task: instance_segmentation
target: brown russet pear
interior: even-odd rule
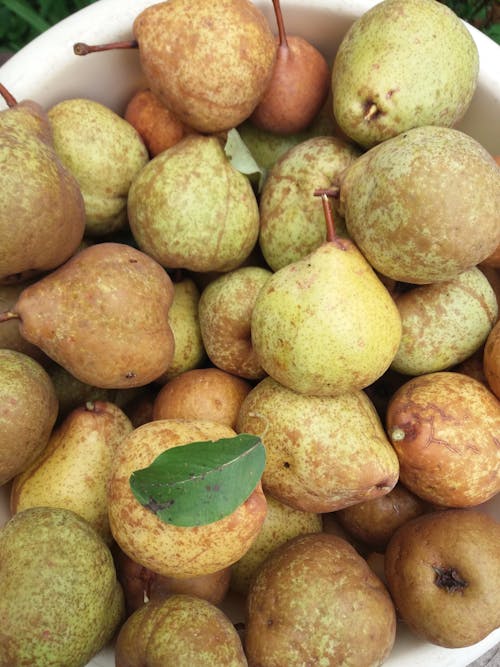
[[[212,133],[234,128],[249,116],[261,98],[270,80],[276,55],[276,45],[272,31],[262,11],[249,0],[198,0],[194,4],[189,0],[172,0],[153,4],[145,8],[136,18],[133,25],[134,41],[93,47],[80,43],[73,46],[77,56],[109,48],[123,48],[138,47],[141,66],[148,86],[164,105],[184,124],[203,133]]]
[[[493,328],[487,338],[483,354],[483,367],[486,380],[492,392],[500,399],[500,321],[498,321]]]
[[[396,613],[388,591],[364,560],[348,542],[336,535],[320,532],[295,537],[275,549],[261,565],[252,582],[246,601],[245,651],[251,667],[297,667],[326,665],[332,667],[382,665],[389,655],[394,644],[396,631]]]
[[[386,418],[386,429],[400,462],[400,481],[413,493],[428,502],[439,506],[461,508],[476,506],[487,501],[500,492],[500,403],[494,394],[481,382],[463,373],[442,371],[422,375],[409,379],[393,395],[388,406]]]
[[[41,106],[32,101],[17,102],[0,83],[0,95],[5,98],[8,108],[0,112],[0,138],[2,149],[0,160],[0,243],[2,250],[0,260],[0,284],[20,283],[57,267],[67,260],[76,250],[83,237],[85,225],[84,202],[78,183],[71,173],[63,165],[54,149],[51,130],[47,117]]]
[[[299,393],[320,396],[334,396],[342,393],[361,389],[371,384],[387,370],[398,348],[401,336],[401,318],[392,297],[354,243],[335,234],[332,215],[326,195],[322,195],[329,230],[326,241],[308,255],[277,270],[261,289],[254,305],[251,322],[251,333],[254,352],[265,371],[279,383]]]
[[[279,134],[291,134],[305,130],[313,121],[327,98],[330,86],[330,69],[325,58],[309,41],[298,35],[287,35],[279,0],[273,0],[274,9],[278,28],[278,49],[271,80],[262,98],[250,117],[252,123],[261,129]]]
[[[385,571],[388,588],[401,618],[413,633],[431,643],[450,648],[469,646],[480,641],[500,625],[500,523],[478,508],[428,512],[408,522],[398,529],[391,539],[385,553]]]
[[[162,267],[147,255],[126,244],[107,242],[93,245],[81,251],[62,266],[23,290],[14,308],[0,315],[0,322],[15,318],[20,320],[21,333],[28,340],[38,346],[51,358],[84,383],[103,388],[126,388],[146,385],[167,370],[173,356],[174,340],[168,321],[168,313],[173,297],[172,281]]]

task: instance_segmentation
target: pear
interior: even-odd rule
[[[4,484],[26,469],[47,445],[58,414],[58,401],[52,381],[45,369],[36,361],[22,352],[6,349],[0,349],[0,485]]]
[[[168,449],[193,442],[199,442],[235,437],[235,431],[227,426],[216,422],[199,419],[163,419],[143,424],[123,439],[117,450],[108,486],[108,510],[111,529],[118,546],[133,560],[161,575],[182,578],[213,573],[229,566],[243,555],[255,538],[265,518],[266,502],[260,482],[248,498],[229,515],[207,524],[188,527],[167,523],[145,506],[141,505],[133,495],[130,483],[130,475],[135,471],[149,466],[155,458]]]
[[[65,168],[54,149],[50,127],[43,109],[34,102],[28,101],[18,103],[0,85],[0,93],[5,95],[9,108],[0,112],[0,139],[2,146],[0,161],[0,242],[2,249],[0,260],[0,283],[6,284],[23,282],[61,265],[75,252],[83,237],[85,226],[84,202],[78,183],[71,173]]]
[[[252,312],[251,331],[253,348],[264,370],[277,381],[286,387],[300,393],[321,396],[333,396],[367,387],[385,372],[394,358],[401,339],[401,320],[396,306],[389,293],[353,242],[335,235],[327,198],[322,195],[328,224],[327,240],[307,256],[276,271],[259,292]]]
[[[52,359],[82,382],[99,388],[128,388],[146,385],[167,370],[172,358],[174,346],[173,336],[168,321],[168,313],[173,297],[172,282],[163,268],[149,256],[125,244],[107,242],[95,244],[84,249],[56,270],[23,290],[14,308],[0,315],[0,322],[17,317],[21,322],[21,333],[29,341],[38,346]]]
[[[279,34],[277,55],[270,83],[250,117],[254,124],[262,129],[280,134],[292,134],[306,129],[312,122],[327,98],[330,86],[330,68],[322,53],[308,41],[299,35],[287,35],[279,0],[272,0]]]
[[[371,402],[363,391],[346,392],[336,397],[307,396],[290,390],[269,377],[260,381],[249,393],[241,405],[236,426],[238,433],[250,433],[260,437],[266,449],[266,465],[261,479],[264,491],[286,505],[305,512],[323,513],[333,511],[387,494],[398,481],[399,466],[396,454],[387,437],[380,420]]]
[[[163,384],[182,373],[200,366],[206,358],[206,354],[202,338],[198,310],[200,293],[193,279],[189,278],[184,278],[173,282],[174,293],[172,303],[169,310],[168,319],[174,338],[174,354],[170,365],[166,372],[156,379],[158,383]]]
[[[277,547],[298,535],[322,532],[322,515],[312,512],[305,512],[291,507],[281,502],[269,494],[265,494],[267,503],[267,514],[261,529],[255,540],[248,550],[231,568],[231,578],[230,585],[231,589],[243,595],[247,594],[253,577],[262,563]]]
[[[15,513],[37,506],[62,507],[72,510],[86,520],[109,545],[112,540],[107,514],[107,484],[115,451],[123,438],[132,430],[132,425],[124,413],[112,403],[99,401],[90,402],[72,411],[52,434],[48,443],[39,457],[22,473],[14,479],[11,490],[11,511]]]
[[[22,336],[19,330],[19,323],[15,320],[3,324],[0,328],[0,348],[11,349],[28,355],[46,367],[50,365],[50,361],[41,349],[25,340]],[[26,285],[26,283],[21,283],[10,285],[0,285],[0,312],[6,311],[14,306],[20,294]]]
[[[288,150],[275,164],[268,175],[261,194],[259,207],[261,223],[259,235],[259,244],[266,262],[275,271],[305,256],[317,248],[325,241],[326,233],[325,221],[321,203],[314,195],[314,190],[318,188],[329,188],[332,183],[360,154],[360,150],[333,136],[309,138]],[[345,236],[345,231],[337,219],[337,234]]]
[[[369,147],[402,133],[411,128],[427,125],[453,126],[465,114],[476,88],[479,66],[478,50],[473,38],[459,17],[443,3],[432,0],[385,0],[378,3],[355,21],[342,40],[333,63],[332,84],[334,115],[344,132],[362,146]]]
[[[199,316],[202,339],[209,358],[216,367],[233,374],[251,380],[261,379],[266,374],[255,355],[251,341],[251,319],[253,307],[259,291],[272,274],[268,269],[252,266],[243,266],[225,274],[212,281],[202,292],[199,304]]]
[[[390,367],[401,374],[416,375],[444,370],[463,361],[472,355],[484,343],[497,319],[498,313],[498,306],[495,293],[487,279],[477,267],[473,267],[451,280],[417,287],[403,293],[395,299],[402,319],[403,331],[400,345]]]
[[[345,216],[348,233],[374,268],[383,275],[398,281],[414,284],[423,284],[452,279],[462,272],[475,266],[492,253],[500,241],[500,179],[497,165],[489,153],[473,138],[459,130],[432,126],[426,126],[409,130],[370,149],[346,169],[340,178],[340,213]]]
[[[226,156],[219,140],[213,136],[190,135],[149,162],[133,181],[129,194],[128,209],[130,227],[139,248],[167,268],[183,268],[198,272],[227,271],[239,266],[251,252],[257,240],[259,228],[259,215],[257,201],[248,178],[233,167]]]
[[[162,387],[154,399],[152,415],[153,420],[168,419],[209,420],[234,428],[242,402],[252,387],[247,381],[230,373],[213,367],[188,370],[173,378]]]
[[[107,401],[114,402],[118,391],[114,389],[96,387],[87,384],[79,380],[73,375],[61,366],[52,362],[51,366],[48,370],[51,379],[59,402],[59,409],[58,420],[63,421],[71,411],[78,407],[84,406],[87,402],[100,401]],[[0,327],[0,333],[3,327],[5,324]],[[15,319],[11,322],[15,323]]]
[[[143,10],[134,21],[133,31],[138,43],[142,69],[151,88],[165,106],[187,125],[201,132],[210,133],[231,129],[248,117],[262,96],[270,80],[276,55],[276,46],[272,32],[262,12],[250,0],[197,0],[195,7],[189,0],[171,0],[157,3]]]
[[[396,630],[396,613],[388,591],[364,560],[347,541],[332,534],[317,533],[297,536],[274,550],[258,570],[252,582],[246,603],[245,651],[250,665],[262,667],[301,667],[308,665],[336,667],[351,665],[360,667],[382,665],[388,657],[394,645]]]
[[[135,128],[110,108],[90,99],[73,98],[64,100],[49,109],[48,116],[52,130],[55,150],[65,167],[72,173],[78,182],[84,199],[86,219],[85,234],[91,236],[102,236],[127,227],[127,198],[130,185],[135,176],[149,159],[147,148]]]
[[[174,145],[192,130],[184,125],[169,109],[162,104],[158,98],[151,90],[146,88],[137,90],[129,99],[123,117],[137,130],[145,144],[151,158]]]
[[[220,605],[228,593],[232,569],[228,567],[211,574],[185,578],[164,577],[142,566],[131,559],[115,544],[113,551],[118,580],[122,586],[124,592],[127,612],[129,616],[136,610],[153,600],[162,600],[173,594],[186,594],[201,598],[215,605]]]
[[[70,510],[59,508],[35,507],[16,514],[0,532],[0,607],[2,646],[0,654],[0,666],[31,665],[58,667],[83,667],[109,642],[124,617],[124,601],[122,589],[117,580],[111,552],[103,540],[86,521]]]
[[[483,367],[486,380],[492,392],[500,399],[500,322],[497,322],[489,334],[484,347],[483,360]]]
[[[394,393],[388,406],[386,417],[386,429],[398,457],[400,465],[400,481],[413,493],[427,502],[443,507],[470,507],[486,502],[500,492],[500,451],[498,438],[500,431],[500,403],[496,397],[483,383],[459,372],[442,371],[422,375],[409,379]]]
[[[388,587],[400,616],[413,633],[431,643],[450,648],[470,646],[477,643],[500,625],[500,524],[484,512],[474,508],[469,510],[450,510],[427,513],[408,522],[395,533],[388,545],[385,556],[385,570]]]
[[[146,665],[156,665],[166,667],[205,667],[211,665],[219,667],[244,667],[248,665],[238,633],[229,618],[213,604],[192,595],[180,594],[172,594],[165,599],[152,601],[135,612],[126,620],[119,632],[116,643],[115,667],[142,667]]]

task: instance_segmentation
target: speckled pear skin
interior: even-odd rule
[[[234,128],[250,115],[266,89],[271,77],[276,55],[276,44],[270,26],[261,11],[248,0],[197,0],[196,4],[188,0],[171,0],[154,4],[141,12],[134,21],[133,32],[138,42],[141,65],[150,87],[166,107],[188,126],[201,132],[210,133]]]
[[[259,229],[259,213],[256,198],[248,178],[233,167],[224,152],[221,142],[214,136],[191,135],[157,156],[146,165],[134,180],[129,192],[128,209],[130,228],[139,247],[166,268],[183,268],[198,272],[226,271],[236,268],[247,258],[257,241]]]
[[[500,241],[500,173],[491,155],[473,138],[458,130],[433,126],[427,126],[409,130],[367,151],[346,170],[340,180],[340,211],[345,217],[348,232],[370,264],[385,277],[412,284],[423,284],[452,279],[462,272],[475,266],[492,253]]]
[[[109,548],[89,524],[73,512],[65,509],[36,507],[26,510],[14,516],[0,532],[0,578],[2,593],[0,601],[1,639],[0,667],[37,665],[55,667],[83,667],[100,651],[111,638],[124,616],[124,604],[123,591],[117,581],[113,559]]]
[[[389,442],[375,409],[365,393],[361,391],[346,392],[336,397],[322,397],[306,396],[288,389],[269,377],[259,382],[250,392],[242,403],[236,428],[239,433],[251,433],[260,437],[266,449],[267,457],[262,482],[265,493],[298,510],[321,513],[333,511],[387,494],[397,482],[399,467],[396,454]]]
[[[146,385],[167,370],[172,358],[174,349],[174,339],[168,320],[168,313],[173,297],[173,284],[166,271],[149,256],[125,244],[107,242],[95,244],[81,251],[58,269],[23,290],[14,309],[20,318],[21,333],[28,340],[38,346],[51,358],[82,382],[100,388],[126,388]]]
[[[11,487],[10,504],[12,513],[18,513],[29,507],[45,506],[50,507],[62,507],[72,510],[87,521],[97,531],[109,546],[112,542],[107,513],[107,483],[115,451],[121,441],[132,429],[132,424],[122,410],[112,403],[101,401],[90,402],[74,409],[53,432],[46,447],[33,463],[22,473],[15,478]]]
[[[27,468],[47,445],[58,414],[58,401],[54,386],[46,370],[36,361],[24,353],[8,349],[0,349],[0,487]]]
[[[319,396],[334,396],[368,386],[387,370],[398,348],[401,335],[401,322],[399,313],[389,293],[354,244],[348,239],[337,239],[332,242],[326,242],[306,257],[288,265],[273,274],[259,292],[252,312],[251,329],[253,348],[264,370],[277,381],[296,392]]]
[[[175,343],[172,361],[165,373],[155,381],[162,384],[182,373],[201,366],[206,359],[206,355],[201,334],[198,309],[200,294],[199,290],[192,278],[185,278],[177,282],[173,282],[174,294],[168,317]]]
[[[321,532],[323,526],[321,513],[307,512],[295,509],[281,502],[267,493],[266,497],[267,505],[267,514],[260,532],[247,552],[231,567],[231,579],[230,583],[231,589],[243,595],[247,594],[252,579],[259,566],[274,549],[297,535]]]
[[[296,537],[276,549],[262,565],[252,583],[246,602],[246,618],[245,649],[250,666],[281,667],[285,665],[327,665],[331,667],[350,665],[358,667],[383,665],[394,645],[396,629],[396,613],[388,591],[366,562],[346,540],[333,534],[317,533]]]
[[[253,380],[260,379],[266,375],[254,352],[251,340],[251,320],[253,308],[259,291],[271,276],[272,272],[266,268],[254,266],[243,266],[220,276],[206,286],[202,292],[199,304],[199,311],[201,334],[208,357],[215,366],[225,371],[246,379]]]
[[[458,16],[442,3],[431,0],[385,0],[368,11],[353,24],[341,43],[334,62],[332,76],[333,108],[338,123],[345,133],[362,146],[370,147],[411,128],[426,125],[452,126],[465,114],[476,88],[479,66],[478,50],[471,35]]]
[[[309,138],[287,151],[277,162],[269,173],[261,195],[259,204],[261,223],[259,235],[259,244],[268,265],[275,271],[292,262],[305,256],[325,242],[326,232],[325,220],[321,199],[313,194],[316,189],[331,187],[332,181],[362,154],[359,149],[338,138],[331,136]],[[341,220],[336,219],[337,234],[346,235]]]
[[[0,284],[20,283],[57,267],[67,260],[76,250],[83,237],[85,225],[84,202],[77,181],[63,165],[53,148],[50,128],[42,110],[36,103],[23,102],[0,113],[0,137],[2,147],[0,153],[0,235],[2,251],[0,259]]]
[[[176,665],[176,667],[205,667],[212,665],[219,667],[247,667],[247,662],[238,633],[229,618],[216,606],[200,598],[183,594],[174,594],[163,600],[150,602],[131,615],[123,625],[117,639],[115,658],[117,667],[140,667],[144,665]]]
[[[200,442],[235,437],[235,431],[227,425],[203,419],[158,419],[139,426],[124,439],[118,448],[108,486],[108,507],[110,524],[113,536],[120,547],[129,557],[145,567],[161,575],[184,578],[212,573],[229,566],[244,554],[259,532],[266,514],[266,502],[260,481],[249,497],[230,514],[212,523],[190,527],[179,526],[163,522],[157,515],[139,503],[131,491],[130,475],[135,471],[149,466],[155,458],[168,449],[193,442]]]
[[[76,98],[65,100],[55,105],[47,112],[52,129],[55,150],[63,163],[78,181],[85,202],[86,222],[86,236],[102,236],[124,228],[127,224],[127,196],[132,180],[149,159],[148,152],[140,136],[133,126],[112,110],[93,100],[87,99]]]
[[[402,526],[391,540],[385,554],[385,575],[391,595],[403,621],[416,635],[433,644],[450,648],[470,646],[477,643],[500,625],[500,523],[480,508],[428,512]]]
[[[400,481],[411,491],[424,500],[442,507],[471,507],[485,502],[500,492],[500,451],[498,438],[500,431],[500,403],[494,394],[481,382],[461,373],[443,371],[418,376],[407,381],[392,396],[386,413],[386,430],[399,458],[400,466]]]
[[[451,280],[417,287],[397,297],[396,302],[402,319],[403,331],[400,347],[391,365],[393,370],[406,375],[418,375],[447,369],[467,359],[484,343],[497,319],[498,313],[498,305],[495,293],[489,282],[480,269],[473,267]]]

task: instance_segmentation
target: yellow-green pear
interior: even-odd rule
[[[267,502],[267,514],[261,529],[248,551],[232,566],[230,588],[236,592],[246,595],[251,581],[259,566],[274,549],[298,535],[318,532],[322,532],[322,518],[320,514],[312,512],[307,512],[293,508],[281,502],[269,494],[265,494]]]
[[[399,467],[396,453],[390,443],[374,407],[364,391],[347,392],[335,397],[320,397],[303,395],[286,388],[268,376],[259,382],[248,394],[241,405],[236,428],[239,433],[249,433],[260,437],[266,449],[266,463],[262,478],[262,485],[265,493],[296,509],[307,512],[331,512],[353,504],[387,494],[398,481]]]
[[[215,136],[189,135],[169,149],[159,154],[144,167],[133,181],[129,194],[128,212],[131,231],[139,248],[166,268],[182,268],[197,272],[228,271],[240,265],[250,254],[258,238],[259,216],[257,201],[248,177],[234,168],[225,153],[221,141]]]
[[[85,204],[86,223],[85,232],[91,236],[102,236],[123,228],[127,225],[127,196],[132,181],[135,176],[149,160],[149,154],[139,134],[133,126],[111,109],[91,99],[74,98],[63,100],[51,108],[48,113],[53,135],[55,149],[62,162],[78,181]]]
[[[333,396],[367,387],[385,372],[395,356],[401,337],[401,318],[391,295],[352,241],[335,236],[329,205],[324,202],[329,231],[325,242],[310,254],[280,269],[273,274],[259,292],[252,312],[251,331],[253,348],[264,370],[279,383],[297,392],[317,396]]]
[[[27,468],[47,445],[58,414],[58,402],[54,386],[46,370],[36,361],[24,353],[8,349],[0,349],[0,487]]]
[[[259,242],[265,260],[274,271],[309,254],[324,242],[326,235],[325,221],[320,199],[314,196],[315,189],[330,187],[335,179],[361,154],[359,149],[336,137],[330,136],[320,136],[307,139],[291,148],[278,160],[270,171],[261,194],[259,207],[261,219]],[[340,226],[337,219],[337,234],[345,236],[345,231]]]
[[[200,291],[192,278],[184,278],[179,281],[173,281],[174,296],[169,310],[168,319],[174,338],[174,353],[171,363],[166,372],[154,382],[162,384],[186,371],[199,367],[206,358],[206,354],[201,333],[198,308],[200,297]]]
[[[376,4],[356,20],[343,38],[334,60],[332,78],[333,107],[337,121],[345,133],[361,145],[368,147],[415,127],[425,125],[453,126],[465,113],[475,92],[479,67],[478,49],[472,36],[458,16],[444,3],[433,0],[385,0]]]
[[[28,666],[51,667],[84,667],[111,640],[124,618],[124,595],[117,578],[111,551],[95,530],[82,518],[68,509],[48,507],[34,507],[18,513],[0,530],[0,600],[1,636],[0,667]]]
[[[489,282],[480,269],[474,267],[462,273],[452,280],[416,287],[398,296],[396,302],[402,321],[403,331],[400,346],[391,365],[392,369],[406,375],[418,375],[447,369],[467,359],[485,342],[498,316],[498,306],[495,293]]]
[[[107,543],[111,543],[112,539],[108,521],[107,500],[107,484],[116,449],[124,437],[132,431],[132,425],[127,416],[115,405],[109,402],[95,401],[73,410],[53,433],[43,452],[26,470],[15,478],[11,490],[11,511],[16,513],[28,508],[40,506],[68,508],[81,516],[96,530]]]

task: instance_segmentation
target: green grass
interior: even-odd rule
[[[15,52],[39,34],[58,21],[93,2],[95,0],[37,0],[30,2],[26,0],[0,0],[0,51],[11,51]],[[500,44],[500,0],[468,0],[464,1],[448,0],[443,0],[444,4],[448,5],[461,17],[482,31]]]

